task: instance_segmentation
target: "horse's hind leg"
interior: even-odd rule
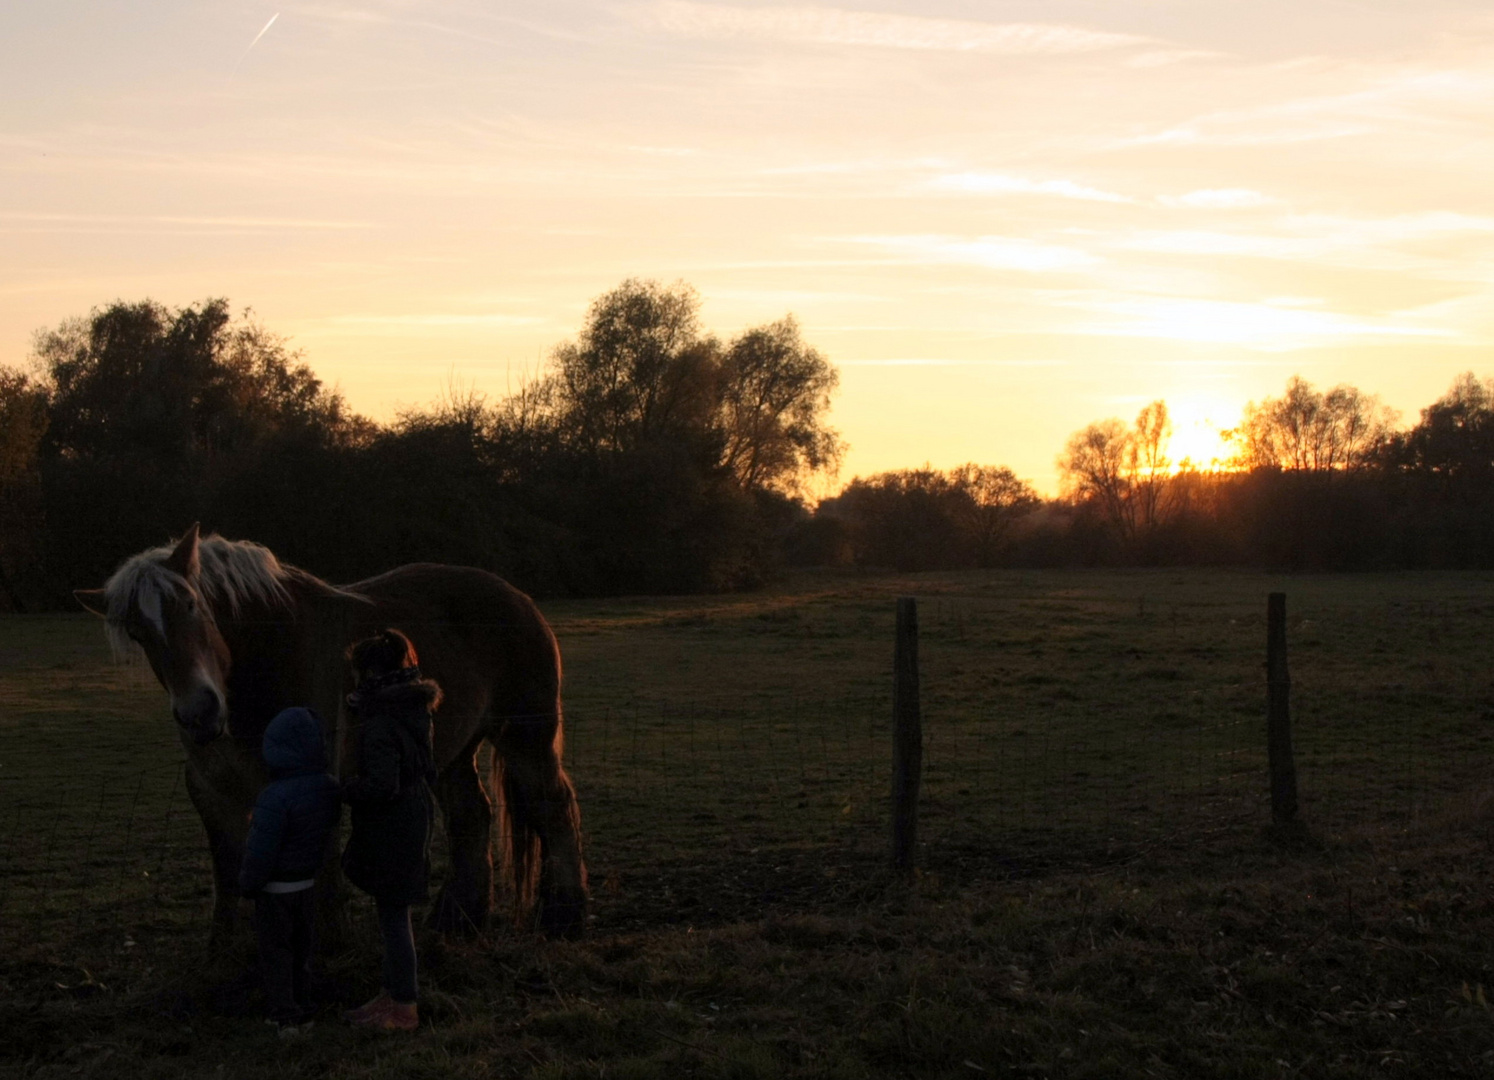
[[[443,811],[450,852],[450,874],[438,897],[431,916],[432,924],[442,933],[473,933],[485,927],[491,909],[493,872],[490,844],[492,808],[477,771],[476,750],[478,745],[475,741],[471,749],[459,755],[441,774],[437,783],[436,794]]]
[[[500,744],[503,791],[509,825],[509,843],[521,910],[528,895],[536,845],[538,858],[538,922],[547,937],[578,937],[585,929],[587,898],[586,870],[582,859],[579,809],[573,785],[562,767],[556,748],[556,725],[520,725],[511,723]]]

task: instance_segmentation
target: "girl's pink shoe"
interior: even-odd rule
[[[402,1003],[387,999],[368,1012],[351,1022],[356,1026],[379,1031],[415,1031],[419,1025],[417,1005],[413,1002]]]
[[[379,994],[358,1008],[343,1012],[343,1018],[350,1023],[360,1024],[370,1015],[382,1009],[384,1005],[392,1000],[387,991],[381,990]]]

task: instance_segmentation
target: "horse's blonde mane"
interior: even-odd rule
[[[291,573],[268,548],[250,541],[232,541],[212,533],[199,539],[200,592],[213,613],[236,616],[244,605],[255,602],[277,609],[290,609],[293,601],[285,585]],[[167,565],[175,545],[169,544],[132,555],[116,570],[104,587],[107,600],[106,629],[115,652],[125,654],[132,645],[124,627],[132,607],[164,635],[163,602],[168,595],[180,594],[188,588],[186,580]]]

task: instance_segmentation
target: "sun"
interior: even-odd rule
[[[1185,462],[1197,469],[1206,470],[1224,467],[1232,455],[1232,449],[1220,433],[1236,424],[1239,406],[1220,399],[1189,395],[1167,400],[1173,433],[1168,452],[1175,469],[1180,469]]]

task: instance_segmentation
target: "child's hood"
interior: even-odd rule
[[[280,775],[290,775],[326,772],[328,765],[327,754],[323,741],[321,720],[316,713],[304,707],[291,707],[280,712],[270,723],[265,732],[262,747],[264,761],[271,771]]]

